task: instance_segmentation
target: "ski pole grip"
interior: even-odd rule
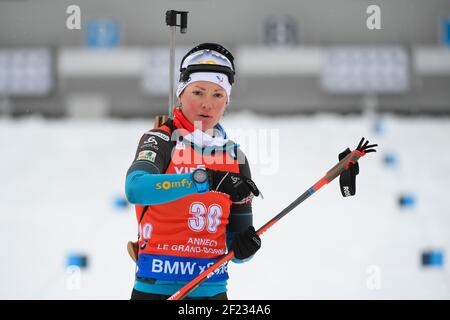
[[[182,33],[186,33],[187,31],[187,20],[188,11],[183,11],[169,10],[167,11],[166,12],[166,24],[169,26],[179,26],[180,28],[180,32]],[[177,24],[177,15],[180,15],[180,24]]]
[[[354,150],[345,157],[331,169],[328,171],[324,178],[325,179],[329,182],[330,182],[340,175],[341,173],[347,169],[350,163],[356,163],[360,157],[364,156],[364,153],[357,150]]]
[[[180,20],[180,32],[182,33],[186,33],[187,31],[187,20],[188,22],[187,16],[188,12],[180,12],[181,17]]]

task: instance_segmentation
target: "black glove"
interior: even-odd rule
[[[233,251],[236,258],[241,260],[249,257],[253,255],[260,249],[261,245],[261,238],[257,235],[254,227],[251,226],[247,229],[242,231],[234,237],[231,244],[231,248]]]
[[[342,172],[340,176],[340,187],[342,195],[346,197],[355,195],[356,189],[356,177],[359,173],[359,166],[358,162],[350,164],[348,169]],[[364,140],[364,136],[360,141],[356,150],[360,151],[365,153],[376,152],[376,150],[371,148],[378,146],[378,144],[368,145],[369,141],[368,140],[363,144]],[[348,155],[352,151],[348,148],[341,153],[340,153],[338,157],[340,161]]]
[[[254,196],[258,196],[260,192],[255,183],[251,179],[244,176],[238,173],[234,173],[226,171],[220,171],[208,169],[207,168],[210,190],[219,191],[230,195],[230,199],[234,202],[237,202],[242,200],[249,196],[252,192]]]

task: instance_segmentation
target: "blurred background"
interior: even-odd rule
[[[230,264],[229,297],[233,299],[450,299],[450,278],[447,255],[450,242],[449,164],[450,110],[450,2],[446,0],[398,0],[234,1],[196,0],[186,1],[105,1],[0,0],[0,251],[0,299],[128,299],[132,290],[135,266],[126,251],[126,242],[137,238],[134,209],[124,197],[125,176],[142,133],[153,127],[153,116],[168,113],[170,29],[165,25],[165,12],[170,9],[189,11],[187,34],[176,33],[176,81],[181,57],[192,47],[203,42],[220,42],[235,55],[236,81],[222,124],[248,156],[254,179],[265,196],[254,200],[254,226],[260,227],[311,186],[335,164],[339,153],[348,147],[355,148],[362,136],[379,145],[378,152],[361,159],[356,196],[343,199],[336,181],[320,190],[262,236],[262,248],[250,262],[240,265]]]

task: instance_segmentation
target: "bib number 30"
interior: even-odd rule
[[[193,202],[190,207],[190,213],[192,217],[188,219],[188,225],[190,229],[196,232],[200,232],[206,229],[210,233],[215,233],[220,225],[220,218],[222,215],[222,208],[216,204],[212,204],[207,209],[204,203],[198,202]]]

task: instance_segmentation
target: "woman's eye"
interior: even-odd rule
[[[220,93],[216,93],[215,96],[215,97],[220,98],[224,97],[222,96],[224,95]]]
[[[193,91],[193,94],[196,95],[200,95],[203,94],[199,91]]]

